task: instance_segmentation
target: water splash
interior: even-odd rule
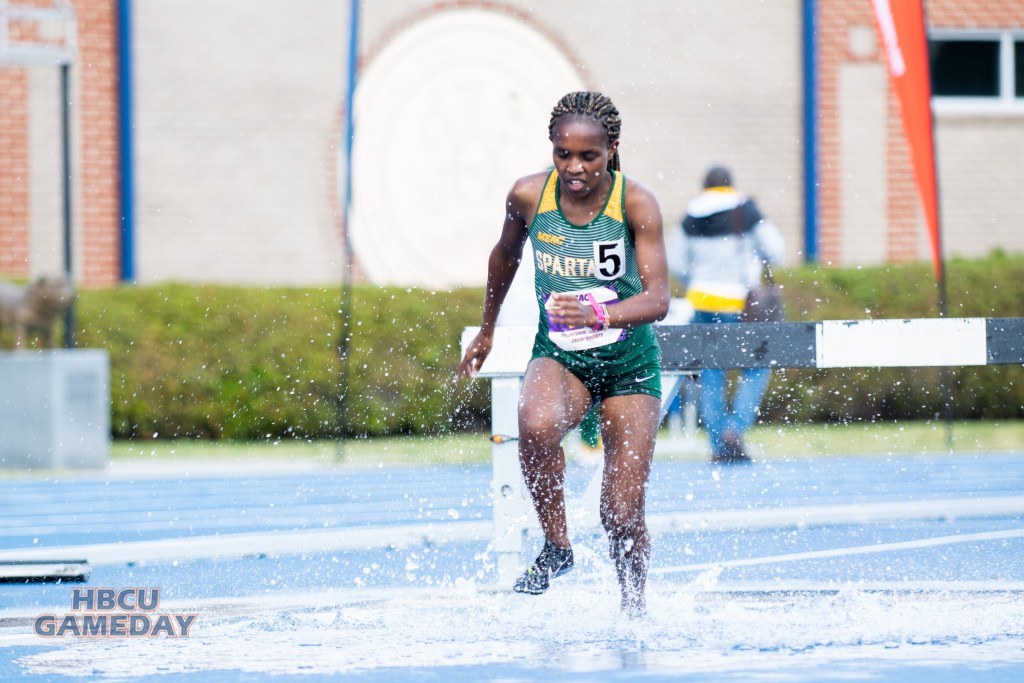
[[[396,589],[290,595],[216,602],[187,608],[201,613],[189,641],[49,641],[59,648],[22,657],[17,662],[26,673],[125,677],[165,673],[232,670],[266,674],[338,674],[392,670],[446,669],[451,680],[475,680],[496,666],[577,674],[615,671],[639,677],[682,672],[746,675],[756,671],[779,680],[797,680],[827,665],[832,672],[855,664],[861,675],[885,667],[987,666],[1024,664],[1024,623],[1018,591],[982,590],[876,590],[853,586],[816,590],[728,590],[719,586],[717,571],[706,572],[687,584],[655,583],[649,589],[649,617],[636,621],[624,619],[618,611],[618,590],[610,564],[595,553],[583,553],[577,575],[569,575],[544,596],[529,597],[496,591],[461,579],[441,589]]]

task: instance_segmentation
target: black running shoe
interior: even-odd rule
[[[749,464],[753,462],[744,447],[742,441],[736,433],[732,431],[728,431],[722,436],[723,444],[723,452],[715,454],[712,458],[712,463],[722,465]]]
[[[549,587],[551,579],[563,575],[572,569],[574,564],[572,548],[560,548],[550,541],[545,541],[544,547],[534,562],[516,582],[513,588],[514,592],[536,595],[544,593]]]

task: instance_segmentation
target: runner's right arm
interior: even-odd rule
[[[470,378],[474,377],[491,351],[495,326],[498,313],[520,264],[530,222],[548,172],[526,176],[515,183],[507,196],[505,217],[500,238],[489,255],[487,284],[480,331],[468,347],[458,370],[458,375]]]

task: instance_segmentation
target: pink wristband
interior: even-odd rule
[[[593,294],[588,293],[587,297],[591,306],[594,311],[597,321],[592,328],[593,330],[598,331],[608,329],[608,314],[606,306],[597,302]]]

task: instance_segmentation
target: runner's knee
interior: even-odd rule
[[[562,436],[572,428],[565,418],[561,418],[548,408],[534,404],[520,405],[518,421],[521,441],[539,444],[551,442],[557,445],[561,440]]]
[[[619,536],[628,535],[643,527],[644,523],[643,503],[633,499],[623,500],[609,501],[601,505],[601,519],[603,528],[611,536]]]

